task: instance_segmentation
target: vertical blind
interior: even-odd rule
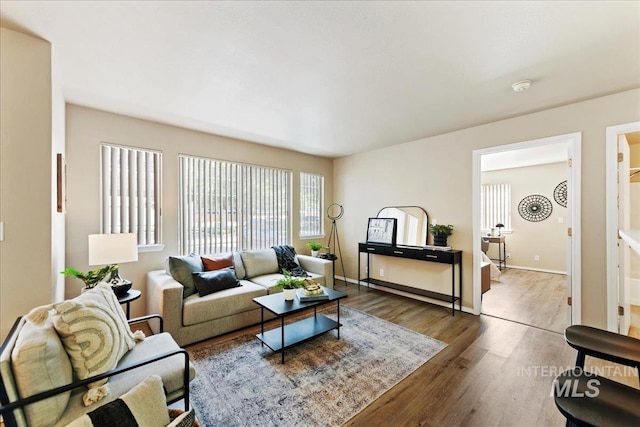
[[[300,177],[300,237],[306,237],[321,236],[324,234],[323,223],[323,213],[324,209],[323,202],[323,193],[324,177],[321,175],[301,172]]]
[[[179,246],[182,254],[197,253],[213,253],[266,248],[276,245],[289,244],[291,240],[290,230],[291,218],[291,175],[290,171],[181,155],[179,159],[180,192],[179,197]]]
[[[481,230],[489,230],[499,223],[504,224],[506,230],[511,230],[511,189],[510,184],[487,184],[481,186]]]
[[[113,233],[137,233],[139,246],[161,244],[160,199],[161,190],[160,185],[162,153],[158,152],[101,144],[101,190],[102,198],[101,221],[101,232],[106,234]]]

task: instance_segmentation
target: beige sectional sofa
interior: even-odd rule
[[[253,298],[282,291],[275,287],[278,279],[282,277],[275,251],[271,248],[266,250],[233,252],[233,254],[193,255],[186,257],[169,257],[166,269],[147,272],[147,287],[145,292],[148,312],[158,313],[164,318],[164,330],[172,335],[178,344],[182,346],[259,323],[261,316],[259,306],[253,302]],[[234,271],[240,285],[201,296],[197,293],[190,294],[189,274],[198,273],[204,271],[204,265],[200,261],[203,257],[209,260],[231,257]],[[314,280],[327,287],[333,289],[333,263],[327,260],[303,255],[297,255],[297,262]]]

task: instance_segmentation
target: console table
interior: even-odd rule
[[[500,270],[507,267],[506,262],[507,257],[506,254],[506,239],[504,235],[499,236],[483,236],[483,239],[487,240],[490,243],[498,243],[498,258],[493,260],[499,261],[498,266]]]
[[[459,311],[462,311],[462,250],[437,250],[419,247],[411,247],[393,246],[371,243],[359,243],[358,266],[358,286],[360,286],[360,282],[381,286],[451,303],[452,315],[455,316],[455,301],[459,301]],[[412,259],[420,261],[443,263],[451,265],[451,294],[447,294],[431,291],[372,278],[370,276],[370,255],[378,255]],[[367,253],[367,278],[361,278],[361,270],[360,266],[362,253]],[[459,270],[458,280],[458,292],[457,297],[455,292],[456,272],[456,264]]]

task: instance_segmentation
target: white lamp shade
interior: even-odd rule
[[[121,234],[94,234],[88,236],[89,266],[115,264],[138,261],[137,235],[133,233]]]

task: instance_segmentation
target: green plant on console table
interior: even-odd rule
[[[318,251],[323,248],[323,245],[321,243],[315,242],[310,242],[306,245],[313,251]]]
[[[429,226],[429,230],[432,235],[438,235],[449,236],[452,234],[454,226],[450,224],[446,225],[440,224],[432,224],[430,225]]]
[[[60,273],[66,277],[71,276],[76,277],[84,282],[86,288],[93,288],[99,283],[109,274],[117,270],[119,265],[108,265],[99,269],[93,270],[86,273],[83,273],[73,268],[68,267]]]
[[[289,289],[295,289],[304,287],[305,280],[302,278],[291,276],[291,273],[287,270],[283,268],[283,273],[284,277],[278,280],[276,284],[276,288]]]

